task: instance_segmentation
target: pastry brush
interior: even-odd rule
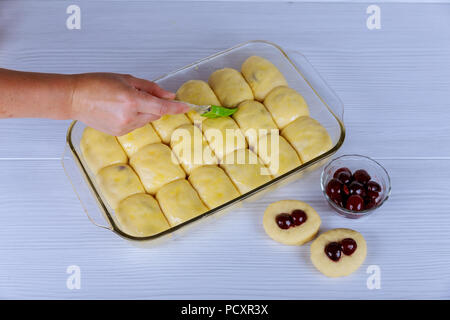
[[[197,105],[184,102],[187,105],[193,110],[197,111],[201,116],[208,118],[216,118],[230,116],[236,112],[238,108],[228,108],[220,106],[214,105]]]

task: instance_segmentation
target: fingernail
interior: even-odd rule
[[[177,94],[169,92],[166,94],[167,98],[172,99],[174,99],[176,95]]]

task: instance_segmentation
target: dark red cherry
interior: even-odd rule
[[[347,167],[342,167],[338,169],[334,172],[333,178],[338,178],[338,176],[341,172],[345,172],[349,174],[350,174],[351,177],[352,173]]]
[[[374,191],[368,191],[366,197],[366,199],[367,201],[372,200],[374,201],[379,197],[379,193]]]
[[[333,202],[337,204],[337,205],[341,207],[345,207],[345,199],[344,199],[341,197],[337,198],[332,199]]]
[[[341,248],[342,252],[346,255],[350,255],[354,253],[357,248],[357,244],[355,240],[351,238],[346,238],[341,241]]]
[[[352,177],[351,173],[344,171],[343,171],[336,175],[336,179],[340,180],[343,184],[349,184],[351,181]]]
[[[291,217],[289,214],[285,213],[281,213],[276,216],[276,222],[279,228],[284,229],[289,229],[292,225],[293,227],[293,222]]]
[[[354,211],[359,211],[364,210],[364,201],[362,197],[358,195],[352,195],[347,199],[346,204],[346,209]]]
[[[364,185],[359,182],[355,181],[352,181],[348,187],[351,196],[352,195],[359,195],[364,198],[366,196],[366,192],[367,193],[365,188]]]
[[[381,190],[381,186],[376,182],[371,180],[367,183],[366,187],[368,191],[380,192]]]
[[[344,184],[342,187],[341,194],[344,196],[349,196],[350,194],[350,190],[348,186]]]
[[[353,179],[363,184],[364,186],[371,178],[369,174],[368,174],[366,170],[360,169],[358,170],[356,170],[353,174]]]
[[[291,218],[294,226],[298,226],[302,224],[307,221],[307,216],[305,212],[303,210],[297,209],[295,210],[293,210],[291,214]]]
[[[376,206],[377,204],[377,202],[373,200],[368,200],[370,201],[367,201],[365,205],[365,209],[370,209]]]
[[[330,180],[327,185],[326,190],[327,195],[332,199],[337,197],[340,196],[341,192],[342,184],[339,180],[333,178],[333,179]]]
[[[340,259],[341,255],[341,246],[336,242],[331,242],[325,246],[324,251],[328,258],[335,262],[336,262]]]

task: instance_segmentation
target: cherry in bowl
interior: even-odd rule
[[[390,179],[388,174],[384,167],[376,161],[368,157],[360,155],[344,155],[330,161],[323,169],[321,179],[321,185],[324,196],[334,210],[340,215],[349,218],[359,218],[367,215],[371,213],[381,206],[389,197],[391,189]]]

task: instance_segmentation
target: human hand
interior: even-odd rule
[[[190,108],[181,102],[169,101],[175,99],[175,94],[164,90],[155,83],[129,75],[109,73],[88,73],[74,75],[71,109],[71,117],[103,132],[118,136],[123,135],[150,122],[158,119],[165,114],[174,114],[187,112]]]

